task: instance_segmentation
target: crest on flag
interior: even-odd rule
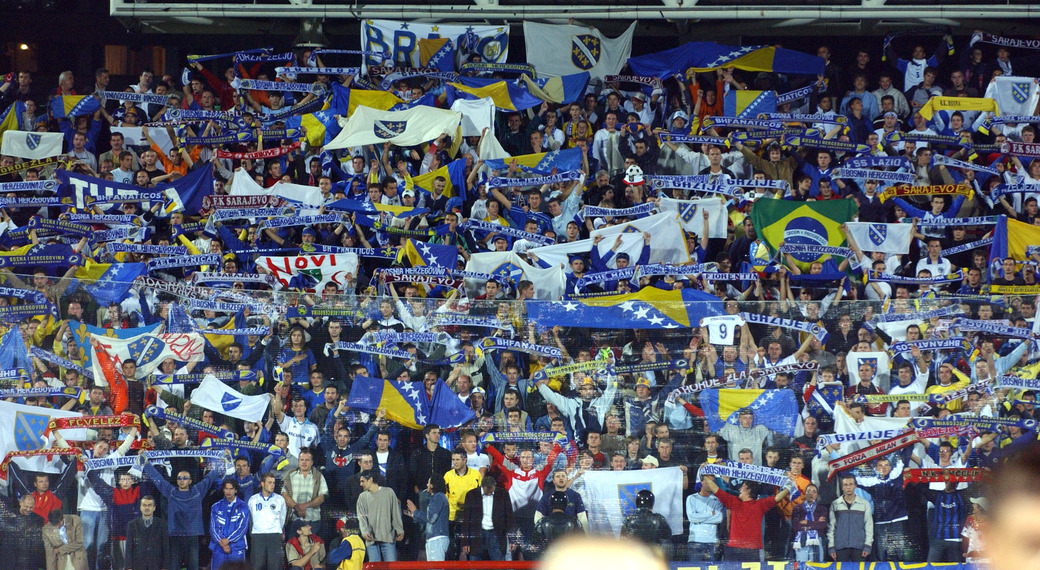
[[[886,240],[888,224],[871,224],[869,227],[868,234],[872,243],[876,246],[881,245]]]
[[[872,371],[876,374],[878,366],[878,360],[875,356],[870,358],[858,358],[857,371],[859,366],[866,364],[871,367]]]
[[[1014,82],[1011,87],[1011,93],[1014,100],[1018,103],[1024,103],[1029,99],[1030,85],[1028,82]]]
[[[225,412],[229,412],[239,407],[242,402],[242,399],[229,392],[224,394],[221,400],[221,405],[224,411]]]
[[[34,133],[26,133],[26,146],[31,150],[37,149],[39,145],[42,141],[42,136],[38,134]]]
[[[680,209],[680,213],[679,215],[683,222],[689,223],[695,219],[698,208],[696,204],[690,204]]]
[[[581,70],[586,71],[591,69],[597,65],[601,54],[601,45],[600,40],[597,36],[589,34],[572,35],[571,60],[574,65]]]
[[[515,264],[506,262],[499,266],[489,273],[493,275],[505,277],[517,282],[523,277],[523,269]]]
[[[15,425],[15,442],[18,450],[33,450],[42,448],[46,440],[43,432],[48,428],[50,417],[46,415],[21,412],[16,412]]]
[[[143,335],[129,344],[127,348],[131,358],[140,367],[150,363],[157,359],[163,352],[167,344],[157,337],[149,335]]]
[[[385,139],[391,139],[401,134],[405,131],[407,125],[407,121],[393,121],[375,120],[373,128],[374,134],[380,138]]]
[[[652,491],[652,484],[649,482],[640,482],[640,483],[618,484],[618,496],[621,509],[623,516],[628,516],[636,512],[636,496],[640,490],[648,490]]]

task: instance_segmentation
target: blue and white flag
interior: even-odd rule
[[[229,387],[212,375],[205,377],[197,389],[191,393],[192,404],[224,415],[251,422],[261,422],[269,404],[272,395],[266,394],[251,396],[243,394]]]
[[[894,254],[908,254],[912,239],[911,228],[908,224],[892,223],[894,224],[866,222],[847,222],[846,224],[852,237],[862,250],[868,252],[877,251]]]
[[[587,71],[591,78],[599,79],[604,76],[620,73],[630,55],[635,29],[635,21],[620,35],[613,39],[606,37],[596,27],[562,24],[546,24],[524,21],[523,26],[527,57],[527,61],[533,64],[539,76],[562,76]]]
[[[132,201],[137,199],[142,189],[138,186],[110,181],[79,174],[66,170],[58,170],[55,174],[62,184],[57,195],[78,209],[85,209],[91,202],[98,201],[116,204],[121,199]],[[173,182],[161,185],[149,191],[149,195],[156,193],[164,195],[169,208],[165,209],[166,213],[183,210],[187,214],[196,214],[202,206],[202,197],[213,193],[213,168],[210,163]]]

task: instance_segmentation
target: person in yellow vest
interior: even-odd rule
[[[458,525],[460,521],[457,518],[463,507],[467,493],[480,485],[481,479],[481,472],[477,469],[467,467],[467,451],[460,446],[452,452],[452,469],[443,476],[447,489],[447,495],[449,510],[449,536],[454,537],[458,536]],[[449,546],[448,560],[453,559],[454,552]]]
[[[332,568],[339,570],[361,570],[365,558],[366,548],[364,541],[360,536],[356,517],[349,521],[346,516],[336,521],[336,529],[340,536],[332,541],[332,549],[329,555],[328,561]]]

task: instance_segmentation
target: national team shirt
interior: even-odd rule
[[[280,429],[287,434],[289,441],[289,451],[291,455],[298,456],[301,448],[311,446],[316,443],[319,437],[319,428],[313,423],[307,420],[300,422],[290,415],[286,414],[279,424]]]
[[[261,492],[252,496],[247,503],[250,514],[251,534],[282,534],[286,519],[287,508],[283,497],[278,494],[273,494],[268,497],[264,497]]]
[[[700,320],[700,326],[708,328],[708,337],[711,343],[730,346],[734,344],[735,330],[745,324],[744,319],[738,315],[724,315],[720,316],[705,317]]]

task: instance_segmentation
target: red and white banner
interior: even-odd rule
[[[91,334],[92,343],[95,351],[103,351],[120,365],[130,359],[136,363],[135,379],[142,379],[153,374],[162,362],[169,358],[179,363],[198,362],[204,359],[205,338],[199,333],[166,333],[157,335],[151,334],[144,334],[124,339],[120,339],[101,335]],[[93,364],[95,379],[107,377],[98,364],[98,360],[94,359]]]
[[[256,262],[258,271],[269,273],[275,276],[275,289],[302,289],[309,292],[319,292],[329,283],[335,283],[342,292],[348,284],[355,284],[360,258],[354,253],[337,253],[335,254],[312,254],[297,256],[259,257]]]
[[[267,159],[281,157],[300,147],[300,142],[296,141],[287,146],[282,146],[263,150],[248,152],[234,152],[218,149],[216,150],[217,158],[238,160],[247,159]]]
[[[214,195],[203,196],[202,205],[203,210],[243,209],[264,208],[278,208],[288,203],[279,196],[262,194],[242,195],[234,195],[214,194]]]

